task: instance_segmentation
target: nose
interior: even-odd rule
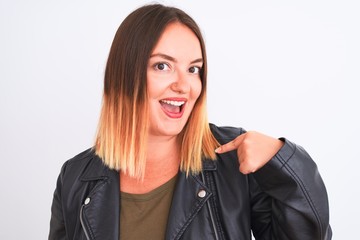
[[[175,92],[180,93],[188,93],[190,90],[190,84],[189,80],[186,75],[186,73],[184,73],[177,71],[174,75],[174,80],[171,85],[171,89]]]

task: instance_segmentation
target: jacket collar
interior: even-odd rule
[[[90,191],[84,201],[81,213],[84,224],[83,225],[84,231],[89,235],[90,239],[104,239],[117,240],[119,239],[120,213],[120,194],[119,175],[117,171],[112,170],[105,166],[100,158],[94,154],[93,154],[92,158],[81,175],[80,180],[87,183]]]
[[[110,172],[113,171],[106,166],[105,166],[102,160],[95,154],[94,150],[90,150],[89,153],[91,157],[89,158],[91,158],[83,173],[81,174],[80,179],[82,181],[88,181],[105,180],[109,178],[109,175],[114,174]]]
[[[93,153],[92,159],[88,163],[88,165],[80,177],[80,180],[84,182],[96,182],[95,186],[88,196],[90,202],[86,205],[84,205],[82,213],[86,223],[84,227],[87,232],[91,235],[93,239],[109,239],[118,240],[120,231],[120,192],[119,173],[106,167],[100,158]],[[200,175],[192,175],[188,176],[184,173],[179,171],[178,177],[169,214],[168,223],[166,233],[166,240],[179,239],[198,213],[213,194],[209,188],[204,183]],[[208,160],[203,160],[203,171],[215,171],[217,168],[216,161]],[[200,192],[205,193],[205,195],[201,195]]]
[[[217,162],[215,160],[205,159],[203,161],[203,171],[213,171],[217,170]]]

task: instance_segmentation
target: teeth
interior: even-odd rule
[[[176,106],[178,107],[183,105],[185,102],[186,101],[177,101],[165,100],[161,100],[161,102],[171,105]]]

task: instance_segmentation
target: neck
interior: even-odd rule
[[[130,177],[122,172],[120,175],[120,183],[121,191],[131,193],[137,194],[146,193],[160,186],[165,183],[177,174],[179,170],[180,161],[179,146],[176,136],[172,137],[157,137],[151,136],[148,141],[148,145],[146,165],[144,179],[143,181]]]
[[[176,136],[166,137],[159,137],[149,136],[148,142],[147,145],[147,164],[153,164],[157,165],[157,164],[161,165],[164,164],[164,160],[168,160],[172,158],[174,158],[178,159],[179,157],[179,147],[178,140]]]

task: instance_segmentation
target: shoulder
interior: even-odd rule
[[[240,128],[228,126],[220,126],[222,127],[217,126],[214,124],[210,123],[210,129],[212,133],[216,139],[220,144],[223,144],[228,142],[234,139],[238,136],[246,132],[243,128]]]
[[[238,160],[237,153],[236,151],[230,151],[225,153],[219,154],[217,154],[217,159],[216,163],[218,172],[222,172],[227,173],[224,175],[231,175],[230,172],[231,172],[236,175],[241,174],[238,170],[239,166]],[[216,139],[221,145],[227,143],[231,141],[240,135],[246,132],[243,128],[240,128],[228,126],[222,126],[220,127],[213,124],[210,124],[210,128],[213,135]]]
[[[96,154],[94,148],[90,148],[80,153],[68,160],[64,163],[61,170],[60,175],[64,182],[70,183],[78,180],[82,180],[89,177],[89,175],[101,176],[106,168],[102,161]]]
[[[69,159],[64,163],[62,168],[62,172],[67,171],[68,168],[74,169],[79,168],[83,168],[96,156],[95,153],[94,149],[90,148],[82,152]]]

